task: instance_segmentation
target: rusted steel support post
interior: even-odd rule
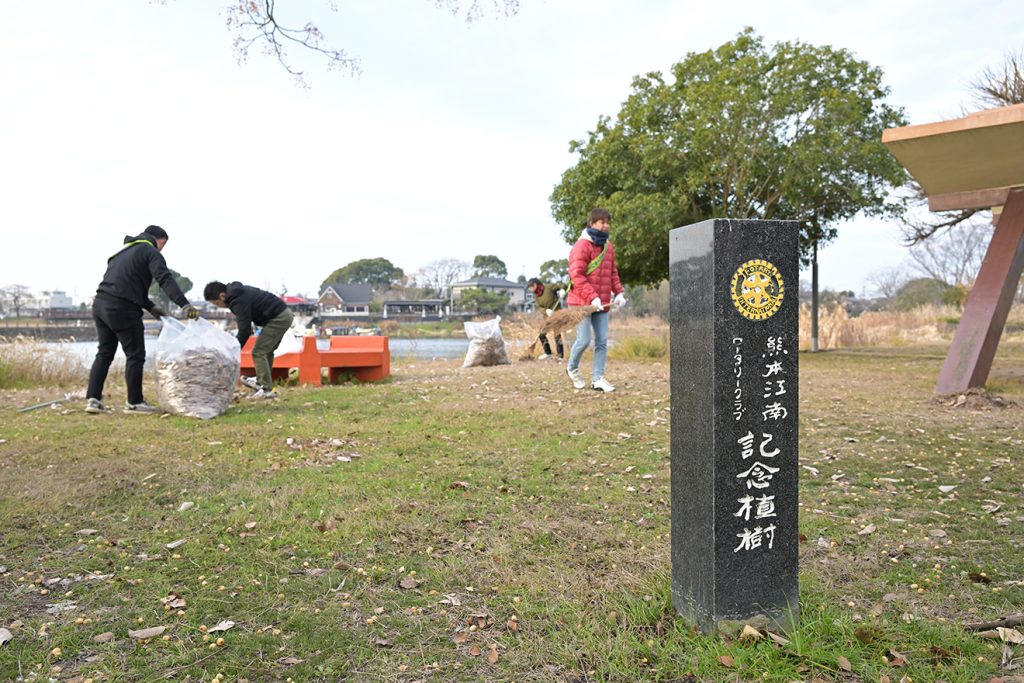
[[[1009,192],[976,281],[969,295],[959,324],[936,386],[936,394],[959,393],[973,387],[981,387],[985,385],[1012,302],[1024,268],[1024,188],[1015,188]]]

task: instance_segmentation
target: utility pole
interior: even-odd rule
[[[812,243],[812,292],[811,313],[812,317],[811,342],[811,352],[819,352],[818,323],[818,262],[817,255],[818,239],[816,234]]]

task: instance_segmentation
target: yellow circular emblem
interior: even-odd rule
[[[734,274],[731,283],[731,298],[737,310],[745,317],[752,320],[763,320],[769,318],[780,308],[784,293],[784,283],[778,269],[771,263],[761,259],[755,259],[743,263]]]

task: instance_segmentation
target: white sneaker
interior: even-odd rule
[[[255,390],[260,388],[255,376],[244,376],[243,374],[240,378],[241,383],[245,386]]]
[[[567,367],[567,374],[571,380],[575,389],[581,389],[585,388],[586,384],[585,380],[578,369],[571,369]]]
[[[615,391],[615,387],[608,382],[604,377],[602,377],[592,383],[592,388],[603,392],[608,393]]]
[[[549,358],[552,356],[549,354],[545,353],[538,356],[537,360],[544,360]]]
[[[161,409],[151,405],[144,401],[136,404],[126,403],[125,407],[123,411],[126,414],[153,414],[161,412]]]
[[[85,412],[91,414],[98,414],[106,412],[106,408],[100,399],[93,398],[89,398],[85,408]]]
[[[259,388],[256,392],[252,394],[249,398],[254,400],[265,399],[274,399],[279,398],[275,391],[262,388]]]

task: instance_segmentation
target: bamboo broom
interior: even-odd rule
[[[536,348],[539,343],[541,334],[553,337],[576,327],[584,319],[590,316],[596,310],[591,307],[573,307],[556,310],[551,316],[545,318],[542,324],[536,328],[536,336],[533,341],[520,357],[519,361],[533,360]]]

